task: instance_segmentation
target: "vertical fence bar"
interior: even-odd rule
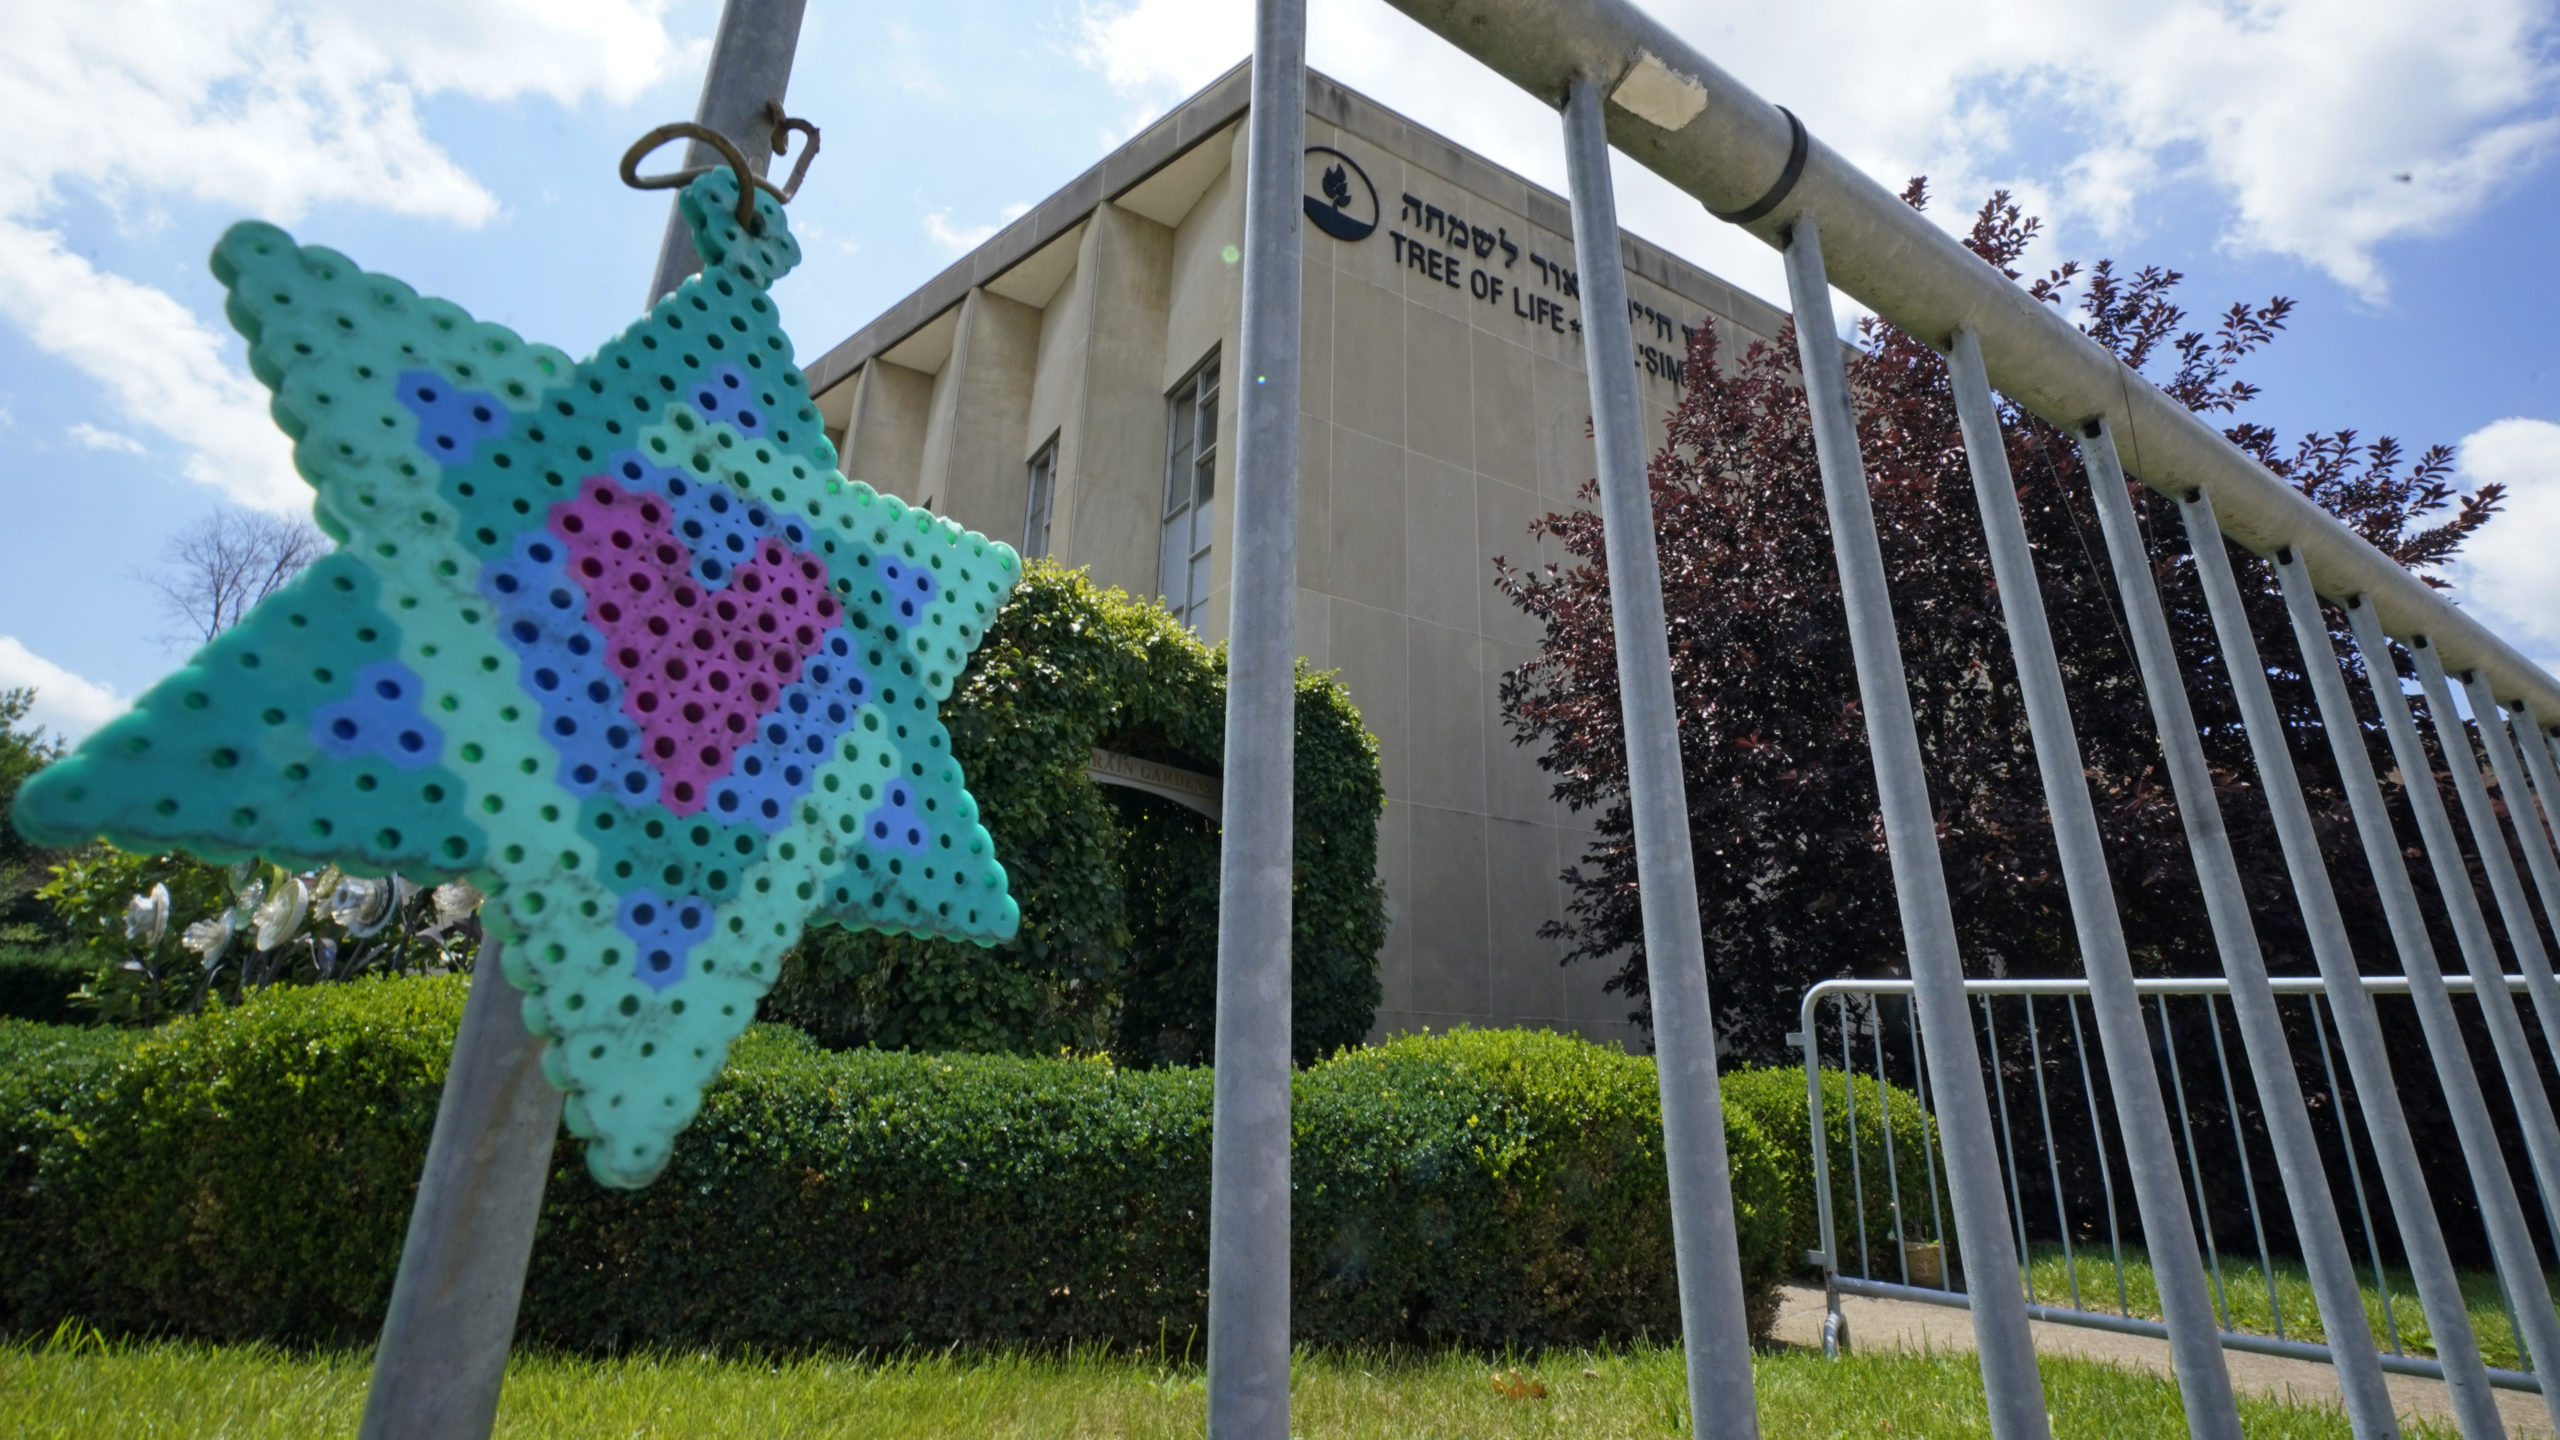
[[[2338,1233],[2334,1200],[2320,1178],[2317,1144],[2278,1011],[2160,598],[2111,432],[2104,421],[2092,419],[2078,437],[2085,468],[2217,948],[2227,979],[2251,1070],[2264,1104],[2290,1203],[2307,1240],[2306,1251],[2328,1251],[2329,1260],[2308,1266],[2332,1344],[2341,1354],[2341,1387],[2359,1435],[2396,1432],[2354,1275]],[[2351,954],[2324,959],[2323,974],[2339,981],[2331,966],[2343,960],[2346,977],[2354,976]],[[2223,1305],[2218,1256],[2206,1214],[2208,1252],[2215,1258],[2216,1303]],[[2350,1338],[2367,1337],[2360,1356]],[[2345,1329],[2325,1317],[2344,1313]]]
[[[2226,1098],[2226,1111],[2235,1143],[2249,1218],[2261,1264],[2262,1276],[2270,1303],[2271,1317],[2277,1339],[2285,1338],[2284,1321],[2248,1150],[2247,1140],[2221,1028],[2218,1003],[2209,993],[2204,1000],[2216,1061]]]
[[[2361,987],[2360,975],[2301,788],[2289,743],[2209,499],[2198,491],[2181,501],[2182,518],[2229,679],[2316,962],[2330,991]],[[2253,1024],[2273,1046],[2266,1064],[2251,1056],[2303,1256],[2358,1434],[2396,1434],[2397,1429],[2366,1312],[2291,1056],[2271,994]],[[2235,1012],[2240,1008],[2240,986],[2234,985]]]
[[[2510,740],[2492,689],[2482,672],[2475,670],[2462,677],[2480,735],[2481,746],[2488,753],[2506,805],[2509,821],[2516,831],[2546,916],[2560,925],[2560,861],[2555,861],[2552,845],[2537,814],[2524,769]],[[2548,1012],[2552,1007],[2536,990],[2537,1011]]]
[[[1693,1427],[1700,1436],[1757,1436],[1750,1346],[1717,1078],[1716,1044],[1706,978],[1645,450],[1601,89],[1587,77],[1572,84],[1563,107],[1573,234],[1583,290],[1584,355],[1592,407],[1635,837]]]
[[[1890,1096],[1884,1065],[1882,1007],[1878,1002],[1874,1008],[1877,1021],[1871,1034],[1875,1073],[1878,1084],[1878,1107],[1887,1172],[1888,1204],[1896,1250],[1897,1271],[1902,1284],[1909,1285],[1909,1240],[1903,1218],[1902,1193],[1899,1187],[1898,1166],[1891,1123]]]
[[[2454,1010],[2395,828],[2392,823],[2324,614],[2298,554],[2279,554],[2277,574],[2330,744],[2457,1137],[2502,1285],[2527,1284],[2549,1314],[2548,1295],[2518,1193]],[[2353,997],[2330,990],[2340,1036],[2431,1336],[2466,1435],[2503,1433],[2468,1312],[2410,1135],[2370,997],[2359,987]],[[2384,638],[2368,604],[2353,596],[2344,605],[2395,755],[2416,739]],[[2514,1330],[2535,1367],[2550,1375],[2560,1356],[2560,1320]],[[2546,1389],[2546,1405],[2560,1422],[2560,1384]],[[2412,786],[2412,811],[2424,809],[2419,790],[2434,798],[2431,786]]]
[[[2532,779],[2534,793],[2549,837],[2560,838],[2560,768],[2556,768],[2551,747],[2530,701],[2522,703],[2510,714],[2516,741]],[[2546,889],[2544,896],[2546,913],[2560,924],[2560,899]]]
[[[2404,1354],[2403,1343],[2397,1327],[2391,1290],[2379,1253],[2378,1240],[2353,1133],[2345,1112],[2345,1091],[2340,1086],[2319,996],[2310,996],[2308,1007],[2315,1039],[2321,1055],[2324,1076],[2332,1102],[2332,1109],[2355,1197],[2374,1284],[2381,1303],[2389,1345],[2393,1355]]]
[[[2059,855],[2120,1129],[2127,1140],[2128,1169],[2147,1238],[2191,1434],[2238,1437],[2239,1423],[2222,1350],[2205,1301],[2204,1276],[2177,1182],[2156,1070],[2151,1060],[2121,921],[2007,453],[2006,440],[1973,328],[1956,330],[1947,357],[1948,372]],[[2078,1305],[2075,1264],[2066,1220],[2063,1239],[2074,1304]]]
[[[2349,607],[2375,698],[2383,714],[2439,889],[2475,985],[2475,997],[2491,1037],[2522,1131],[2546,1221],[2560,1240],[2560,1130],[2513,999],[2505,985],[2496,947],[2438,788],[2430,781],[2435,769],[2417,731],[2390,652],[2369,604]],[[2461,721],[2455,716],[2453,733],[2439,729],[2450,769],[2459,775],[2463,761],[2452,743]],[[2417,637],[2412,652],[2429,648]]]
[[[1823,1335],[1826,1358],[1838,1358],[1837,1342],[1840,1311],[1838,1276],[1840,1260],[1830,1186],[1831,1180],[1827,1120],[1821,1075],[1816,992],[1808,991],[1800,1007],[1800,1030],[1795,1037],[1803,1053],[1807,1088],[1809,1130],[1817,1223],[1818,1262],[1823,1273],[1826,1316]],[[1791,1263],[1808,1257],[1789,1257]]]
[[[2006,1166],[2010,1208],[2015,1230],[2018,1262],[2026,1301],[2035,1301],[2031,1269],[2028,1265],[2028,1241],[2024,1217],[2021,1170],[2015,1151],[2015,1130],[2006,1096],[2005,1077],[1996,1030],[1995,995],[1982,996],[1984,1022],[1999,1118],[1999,1137]]]
[[[2533,910],[2514,865],[2507,838],[2485,786],[2481,761],[2472,746],[2471,730],[2454,707],[2440,656],[2432,644],[2418,642],[2410,647],[2434,722],[2437,738],[2521,972],[2525,977],[2548,1053],[2560,1064],[2560,980],[2556,980]],[[2504,748],[2496,731],[2497,710],[2493,699],[2484,711],[2476,711],[2480,739],[2495,757]],[[2555,1229],[2554,1242],[2560,1245],[2560,1229]]]
[[[2098,1162],[2107,1218],[2110,1249],[2118,1293],[2120,1314],[2130,1316],[2117,1202],[2113,1189],[2112,1170],[2087,1057],[2087,1049],[2081,1026],[2077,998],[2066,996],[2066,1010],[2071,1022],[2074,1049],[2083,1083],[2086,1106],[2092,1125],[2091,1133]],[[2177,1207],[2180,1214],[2185,1214],[2185,1202],[2181,1195]]]
[[[1304,132],[1304,0],[1257,0],[1247,144],[1242,319],[1235,405],[1237,449],[1216,993],[1208,1339],[1208,1432],[1213,1440],[1286,1440],[1290,1433],[1290,1202],[1295,621]]]
[[[1930,1106],[1924,1055],[1919,1031],[1916,1005],[1906,996],[1906,1013],[1912,1045],[1916,1103],[1920,1111],[1924,1128],[1923,1154],[1931,1207],[1931,1240],[1940,1247],[1940,1289],[1952,1291],[1957,1251],[1946,1229],[1940,1202],[1938,1175],[1935,1164],[1937,1145],[1935,1140],[1936,1122]]]
[[[1854,1091],[1854,1071],[1848,997],[1844,994],[1840,998],[1845,1113],[1849,1139],[1853,1187],[1853,1221],[1858,1239],[1861,1278],[1873,1278],[1867,1240],[1862,1168]]]
[[[2076,1261],[2069,1216],[2059,1172],[2059,1157],[2052,1122],[2033,994],[2023,996],[2031,1058],[2051,1191],[2056,1210],[2057,1231],[2066,1263],[2066,1291],[2073,1309],[2082,1309],[2076,1278]]]
[[[1784,254],[1808,402],[1911,973],[1938,1092],[1956,1222],[1971,1268],[1972,1314],[1992,1431],[1999,1440],[2040,1440],[2051,1433],[2017,1273],[1997,1239],[2003,1227],[1988,1109],[1972,1037],[1962,967],[1862,459],[1816,221],[1808,211],[1790,224]],[[1618,352],[1595,350],[1594,372],[1614,367]]]
[[[2166,994],[2157,998],[2164,1050],[2169,1066],[2203,1246],[2208,1260],[2218,1319],[2223,1329],[2233,1328],[2210,1209],[2202,1182],[2202,1171],[2183,1083],[2182,1069],[2178,1057]]]

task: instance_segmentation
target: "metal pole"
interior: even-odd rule
[[[2250,1038],[2250,1056],[2315,1295],[2329,1344],[2337,1354],[2343,1395],[2359,1434],[2397,1434],[2397,1424],[2333,1195],[2329,1189],[2290,1048],[2260,962],[2249,990],[2262,1032]],[[2181,510],[2201,584],[2316,963],[2333,992],[2358,985],[2358,969],[2253,633],[2240,597],[2210,500],[2199,492],[2182,501]],[[2235,1014],[2240,1010],[2241,985],[2234,984]]]
[[[757,175],[765,174],[772,154],[773,124],[768,106],[780,108],[786,93],[806,0],[726,0],[716,32],[695,122],[720,133],[737,146]],[[652,306],[700,269],[701,263],[677,202],[671,201],[667,226],[651,282],[649,301]],[[688,143],[684,164],[686,168],[722,164],[719,153],[699,140]]]
[[[1651,1001],[1693,1427],[1700,1436],[1749,1437],[1758,1435],[1749,1340],[1717,1076],[1716,1046],[1707,983],[1644,443],[1601,91],[1587,79],[1577,79],[1567,92],[1564,121],[1575,250],[1582,273],[1584,357],[1591,397]]]
[[[564,1098],[541,1074],[542,1043],[523,1025],[520,994],[504,977],[499,943],[484,943],[474,969],[378,1349],[360,1430],[361,1440],[484,1440],[491,1434]]]
[[[2537,1298],[2542,1316],[2552,1315],[2549,1297],[2518,1193],[2415,894],[2401,842],[2392,824],[2311,578],[2297,555],[2283,554],[2275,564],[2322,718],[2405,975],[2505,1289]],[[2417,1170],[2406,1121],[2368,993],[2360,1001],[2332,988],[2330,1001],[2419,1297],[2467,1436],[2502,1434],[2458,1279],[2453,1269],[2423,1173]],[[2355,597],[2345,604],[2395,755],[2419,750],[2388,650],[2370,607]],[[2560,1375],[2560,1319],[2516,1331],[2538,1369]],[[2410,786],[2413,811],[2438,803],[2432,784]],[[2422,765],[2403,774],[2425,776]]]
[[[2495,809],[2485,787],[2481,765],[2459,713],[2452,706],[2446,676],[2433,645],[2419,645],[2413,651],[2450,770],[2521,971],[2525,976],[2549,1053],[2560,1062],[2560,988]],[[2500,729],[2496,701],[2474,671],[2466,680],[2481,745],[2488,751],[2529,858],[2541,862],[2536,867],[2537,882],[2552,863],[2532,818],[2521,775]],[[2560,887],[2560,878],[2544,886],[2546,898]]]
[[[2487,680],[2476,669],[2462,677],[2484,748],[2488,752],[2506,804],[2509,821],[2516,829],[2546,915],[2560,925],[2560,861],[2556,861],[2550,837],[2546,834],[2525,774],[2530,761],[2520,761]],[[2536,992],[2537,1009],[2550,1008],[2540,993]],[[2507,718],[2520,721],[2525,718],[2517,713]],[[2538,746],[2523,746],[2529,755]]]
[[[2286,1338],[2278,1291],[2257,1194],[2243,1126],[2215,997],[2206,995],[2204,1002],[2217,1065],[2226,1099],[2226,1114],[2234,1140],[2248,1213],[2260,1259],[2262,1278],[2268,1295],[2273,1329],[2278,1340]]]
[[[2180,1187],[2162,1097],[2083,763],[2006,452],[2005,439],[1974,329],[1955,331],[1948,358],[1948,371],[2066,885],[2137,1207],[2151,1256],[2191,1434],[2238,1437],[2240,1424],[2197,1246]]]
[[[2289,1198],[2305,1239],[2306,1261],[2327,1332],[2340,1353],[2341,1389],[2360,1435],[2397,1433],[2352,1267],[2339,1232],[2334,1199],[2321,1179],[2318,1149],[2196,724],[2112,434],[2102,420],[2083,425],[2078,443],[2213,934]],[[2241,640],[2256,654],[2244,625]],[[2289,755],[2281,773],[2292,778]]]
[[[1236,368],[1236,465],[1219,915],[1208,1329],[1208,1432],[1213,1440],[1286,1440],[1290,1433],[1290,1239],[1295,613],[1302,267],[1301,194],[1305,120],[1305,0],[1257,0],[1249,114],[1240,364]]]
[[[2518,745],[2523,752],[2543,818],[2555,835],[2560,835],[2560,773],[2556,773],[2552,752],[2532,704],[2528,700],[2511,712]],[[2545,914],[2560,917],[2560,898],[2545,890]]]
[[[2110,1248],[2118,1293],[2120,1314],[2130,1315],[2121,1239],[2118,1202],[2113,1188],[2112,1171],[2092,1076],[2087,1062],[2086,1043],[2076,998],[2065,996],[2066,1012],[2071,1022],[2074,1052],[2083,1082],[2085,1106],[2092,1123],[2091,1134],[2097,1156],[2108,1224]],[[2180,1210],[2184,1210],[2182,1196]]]
[[[1934,1087],[1938,1093],[1957,1233],[1967,1257],[1971,1309],[1993,1434],[2000,1440],[2038,1440],[2050,1434],[2015,1258],[2005,1242],[1998,1162],[1963,982],[1963,971],[1851,402],[1816,222],[1809,212],[1794,217],[1784,251],[1800,356],[1899,908]]]
[[[2083,1308],[2076,1281],[2076,1257],[2071,1235],[2071,1224],[2059,1175],[2058,1150],[2054,1135],[2037,1021],[2031,995],[2023,997],[2031,1060],[2031,1072],[2035,1077],[2040,1123],[2047,1152],[2049,1181],[2056,1210],[2058,1236],[2065,1262],[2066,1288],[2072,1309]]]
[[[2378,1239],[2369,1204],[2369,1194],[2362,1175],[2353,1132],[2346,1115],[2346,1092],[2340,1085],[2322,1013],[2320,996],[2307,997],[2315,1042],[2320,1051],[2334,1119],[2356,1199],[2369,1265],[2380,1301],[2391,1351],[2395,1355],[2403,1353],[2403,1343],[2397,1327],[2392,1292],[2379,1255]]]
[[[2400,759],[2444,897],[2476,983],[2490,991],[2478,997],[2511,1092],[2555,1244],[2560,1244],[2560,1127],[2510,993],[2495,980],[2504,974],[2465,862],[2435,785],[2418,780],[2434,772],[2410,722],[2411,752]],[[2430,644],[2422,634],[2408,643],[2431,712],[2447,768],[2470,813],[2481,859],[2509,921],[2510,935],[2530,988],[2536,969],[2548,970],[2493,816],[2485,827],[2480,822],[2487,809],[2485,794],[2474,808],[2471,792],[2480,788],[2480,776],[2460,716],[2454,712]],[[2387,649],[2367,659],[2397,680]],[[2544,1006],[2546,1040],[2556,1017],[2552,1008]],[[2395,697],[2399,715],[2408,722],[2406,696]],[[2516,904],[2506,908],[2511,890]]]

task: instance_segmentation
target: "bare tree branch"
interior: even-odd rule
[[[164,550],[158,571],[143,577],[159,595],[164,614],[175,629],[168,642],[190,648],[209,641],[238,622],[251,608],[331,549],[327,537],[307,520],[239,509],[224,509],[209,515],[175,535]]]

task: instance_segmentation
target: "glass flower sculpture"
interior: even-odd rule
[[[706,268],[582,364],[261,223],[233,227],[212,260],[335,549],[23,790],[15,814],[33,838],[339,866],[351,874],[469,882],[489,896],[483,917],[598,1180],[633,1188],[654,1178],[804,925],[819,922],[995,945],[1015,934],[1019,914],[937,712],[1021,571],[1012,549],[841,477],[768,289],[799,258],[778,203],[757,195],[758,227],[738,223],[736,182],[726,169],[693,180],[679,198]]]

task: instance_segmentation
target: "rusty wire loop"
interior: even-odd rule
[[[778,103],[768,102],[767,114],[772,123],[770,143],[774,155],[786,155],[790,132],[797,131],[808,137],[785,184],[778,186],[753,171],[744,155],[730,139],[712,128],[693,122],[673,122],[656,127],[639,138],[623,155],[618,173],[625,184],[638,190],[678,188],[719,166],[696,166],[656,175],[640,175],[638,165],[645,156],[672,139],[687,138],[714,148],[740,181],[735,218],[751,233],[761,233],[761,223],[754,211],[754,193],[759,187],[786,204],[793,198],[821,144],[818,127],[808,121],[785,115]]]

